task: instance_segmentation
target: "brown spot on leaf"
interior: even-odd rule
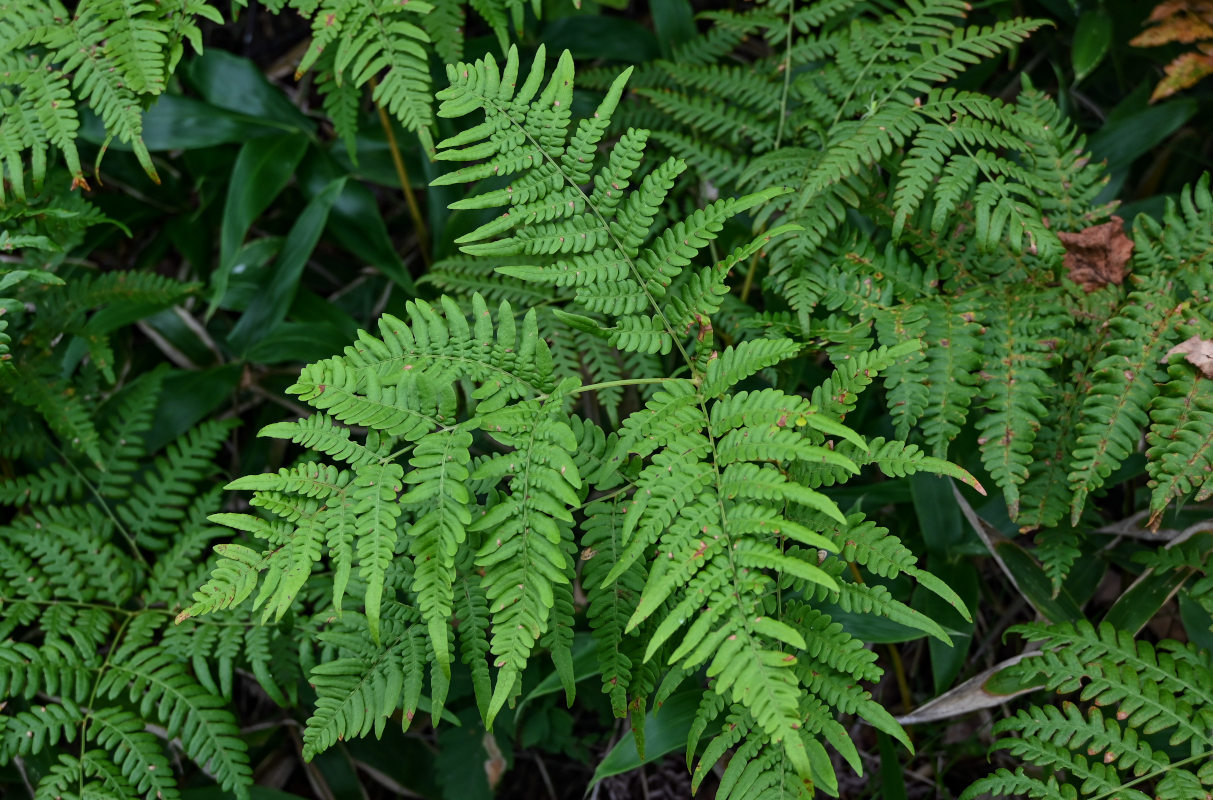
[[[1089,227],[1077,233],[1060,232],[1058,235],[1066,250],[1064,264],[1071,279],[1090,292],[1110,283],[1121,285],[1126,274],[1126,266],[1133,249],[1133,242],[1123,233],[1123,219],[1113,216],[1109,222]]]

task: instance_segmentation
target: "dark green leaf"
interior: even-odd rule
[[[1094,71],[1103,60],[1112,42],[1113,32],[1111,17],[1104,10],[1093,10],[1084,13],[1080,18],[1074,33],[1071,53],[1075,84],[1079,83]]]
[[[304,268],[323,231],[333,204],[345,185],[347,179],[343,177],[333,181],[307,205],[292,227],[283,244],[282,250],[274,266],[272,279],[264,291],[257,294],[228,337],[229,342],[236,351],[242,352],[285,318]]]
[[[211,301],[207,313],[208,318],[216,309],[226,290],[237,251],[253,222],[283,190],[307,149],[308,141],[303,135],[292,134],[254,139],[243,146],[233,168],[223,218],[220,239],[220,263],[212,277]]]
[[[662,706],[646,715],[644,725],[645,734],[644,757],[640,757],[632,731],[627,732],[599,764],[595,771],[589,789],[604,778],[630,771],[660,758],[666,754],[685,746],[702,695],[701,691],[686,691],[675,694]]]

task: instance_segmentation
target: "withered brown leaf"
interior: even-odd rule
[[[1165,67],[1165,77],[1156,87],[1150,99],[1151,104],[1194,85],[1206,76],[1213,73],[1213,0],[1168,0],[1155,7],[1148,20],[1146,29],[1130,41],[1130,45],[1137,47],[1157,47],[1174,43],[1195,44],[1197,49],[1182,53]]]
[[[1193,336],[1170,349],[1167,354],[1167,358],[1176,353],[1184,354],[1187,361],[1194,366],[1198,368],[1205,377],[1213,378],[1213,340],[1204,340],[1197,336]]]
[[[1126,266],[1132,254],[1133,242],[1124,234],[1122,218],[1113,215],[1109,222],[1089,227],[1076,233],[1059,232],[1058,236],[1064,245],[1066,252],[1064,263],[1070,278],[1080,285],[1088,293],[1110,283],[1121,285],[1126,274]]]

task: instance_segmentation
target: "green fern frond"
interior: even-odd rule
[[[410,460],[411,470],[403,480],[414,487],[401,496],[400,503],[416,515],[410,530],[410,553],[414,562],[413,590],[417,596],[417,605],[428,626],[429,638],[438,666],[448,675],[452,659],[448,628],[454,602],[455,559],[473,519],[469,508],[471,497],[466,486],[472,438],[468,431],[457,430],[436,430],[419,441]]]
[[[26,199],[22,160],[28,154],[35,191],[42,183],[47,167],[46,151],[51,144],[62,153],[75,186],[87,185],[75,146],[79,125],[77,102],[82,100],[98,115],[109,136],[132,147],[140,164],[155,181],[156,173],[141,137],[143,103],[163,93],[168,79],[180,59],[185,41],[201,53],[200,17],[218,23],[223,20],[215,8],[196,0],[170,7],[147,0],[103,0],[84,4],[70,13],[56,0],[41,2],[22,0],[6,10],[6,19],[0,27],[0,47],[6,54],[3,84],[11,88],[0,139],[0,158],[7,168],[16,196]]]
[[[0,693],[8,699],[0,743],[0,762],[16,757],[37,759],[70,746],[71,751],[38,777],[35,797],[52,797],[65,785],[86,795],[179,798],[178,777],[152,727],[180,744],[181,752],[236,797],[246,797],[252,774],[235,719],[213,681],[194,677],[190,668],[201,656],[189,654],[181,638],[161,634],[167,619],[161,606],[173,603],[187,585],[199,579],[201,550],[219,531],[205,525],[205,515],[214,509],[219,494],[202,488],[212,470],[211,457],[232,426],[212,422],[171,444],[155,464],[142,440],[153,419],[162,375],[154,371],[117,395],[107,409],[127,416],[107,420],[98,444],[105,468],[82,463],[72,453],[62,454],[61,469],[44,469],[28,486],[43,485],[37,501],[22,491],[10,499],[21,506],[0,532],[6,576],[22,573],[3,594],[0,626],[10,638],[0,647]],[[68,466],[89,491],[58,496],[45,487]],[[172,545],[154,567],[148,566],[137,526],[146,522],[151,544]],[[84,401],[90,414],[101,417],[97,400]],[[243,637],[244,628],[236,623],[231,628]],[[198,641],[214,643],[215,635]]]
[[[395,613],[385,617],[382,644],[369,647],[355,635],[333,636],[334,640],[350,651],[349,655],[317,665],[311,672],[309,680],[316,687],[318,696],[315,713],[309,718],[304,734],[304,758],[310,760],[340,740],[364,736],[373,729],[377,737],[381,736],[387,721],[398,709],[403,709],[403,726],[406,730],[420,701],[426,652],[420,625],[410,624],[405,616]],[[399,606],[388,611],[400,611]]]
[[[1149,445],[1147,466],[1153,489],[1150,503],[1151,525],[1157,525],[1161,515],[1172,500],[1187,495],[1208,482],[1208,475],[1213,469],[1213,382],[1203,378],[1189,364],[1174,364],[1167,369],[1170,380],[1153,400],[1150,410],[1151,426],[1146,438]]]
[[[480,422],[493,440],[514,450],[492,456],[477,467],[473,478],[509,478],[509,493],[472,524],[472,529],[490,531],[476,557],[476,565],[485,571],[484,585],[493,621],[493,635],[490,647],[499,674],[486,720],[489,725],[503,706],[520,688],[521,672],[534,645],[551,624],[550,614],[558,596],[572,593],[569,580],[572,516],[567,509],[580,503],[575,492],[582,484],[573,456],[578,446],[572,431],[554,412],[560,409],[559,396],[546,403],[531,401],[485,415]]]
[[[340,84],[347,79],[357,88],[373,80],[379,80],[373,92],[375,101],[399,119],[406,129],[417,132],[429,150],[428,138],[431,121],[427,44],[430,38],[416,22],[433,8],[430,4],[419,0],[407,5],[385,0],[368,3],[357,3],[350,0],[325,0],[306,9],[312,19],[313,39],[296,72],[297,79],[310,69],[328,48],[335,48],[332,65],[334,82]]]
[[[980,393],[984,410],[976,425],[984,465],[1004,494],[1010,519],[1017,520],[1020,509],[1020,486],[1028,480],[1033,462],[1033,444],[1048,414],[1043,401],[1055,390],[1049,370],[1059,359],[1052,338],[1066,328],[1069,319],[1063,313],[1054,313],[1047,298],[1033,299],[1034,313],[1029,320],[1022,315],[1023,296],[1011,292],[992,295],[981,344],[984,366]]]
[[[1193,185],[1186,186],[1176,201],[1168,197],[1161,222],[1143,215],[1134,220],[1134,245],[1135,261],[1159,279],[1173,278],[1186,288],[1197,302],[1207,303],[1213,296],[1213,250],[1209,247],[1213,239],[1213,195],[1210,191],[1210,177],[1207,172]]]
[[[480,109],[487,121],[439,144],[439,160],[486,160],[441,176],[435,185],[473,180],[493,175],[515,179],[509,186],[457,202],[454,208],[487,208],[509,203],[510,211],[458,240],[466,253],[481,256],[525,256],[538,260],[536,264],[499,268],[502,275],[576,289],[575,301],[588,310],[616,317],[615,326],[605,329],[612,345],[624,350],[667,353],[675,347],[671,330],[683,332],[718,309],[727,270],[788,228],[781,228],[737,251],[710,268],[686,275],[693,258],[716,238],[725,220],[784,192],[777,189],[737,199],[722,199],[655,234],[651,229],[657,212],[685,165],[673,158],[658,166],[629,191],[632,174],[640,162],[647,136],[645,131],[628,131],[611,150],[606,164],[595,173],[594,145],[600,140],[621,95],[628,71],[615,81],[592,118],[580,121],[573,136],[568,136],[573,80],[571,57],[563,55],[554,74],[541,93],[545,55],[542,47],[525,82],[514,91],[519,69],[517,51],[511,50],[503,72],[491,58],[450,68],[451,87],[440,92],[440,117],[460,117]],[[667,310],[654,317],[651,303],[662,298]],[[579,184],[592,180],[594,189],[586,195]]]
[[[1060,693],[1077,693],[1086,710],[1072,703],[1034,706],[996,724],[994,733],[1004,735],[995,746],[1028,763],[1059,771],[1047,784],[1028,777],[1023,770],[1001,770],[971,786],[962,797],[975,798],[983,792],[1006,796],[1061,797],[1100,796],[1111,793],[1135,798],[1192,796],[1191,791],[1207,791],[1208,769],[1202,766],[1213,743],[1213,696],[1208,689],[1213,670],[1206,653],[1190,645],[1167,641],[1155,647],[1105,623],[1096,628],[1086,621],[1071,625],[1027,625],[1014,628],[1031,641],[1040,641],[1045,649],[1022,660],[1014,669],[1026,683],[1040,683]]]
[[[124,693],[132,703],[138,702],[141,715],[150,717],[153,707],[169,738],[180,737],[184,751],[195,763],[205,764],[224,789],[240,793],[251,782],[252,774],[234,716],[222,700],[206,690],[187,674],[185,668],[154,648],[143,646],[119,650],[111,661],[110,667],[97,683],[96,696],[112,699]]]
[[[1170,287],[1155,280],[1129,295],[1120,313],[1109,322],[1115,336],[1109,339],[1104,356],[1095,367],[1091,389],[1083,402],[1078,428],[1079,436],[1073,455],[1069,479],[1073,496],[1071,503],[1071,523],[1076,525],[1084,509],[1087,496],[1100,487],[1112,470],[1132,452],[1148,419],[1147,410],[1165,373],[1160,361],[1176,337],[1176,327],[1185,314],[1186,304],[1176,303]]]

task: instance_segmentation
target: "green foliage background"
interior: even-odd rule
[[[1213,791],[1212,380],[1173,346],[1212,338],[1213,231],[1207,86],[1151,106],[1148,95],[1172,54],[1128,47],[1149,9],[1130,3],[809,2],[600,4],[503,0],[234,0],[8,0],[0,5],[0,563],[0,783],[6,795],[59,798],[634,796],[773,797],[1200,797]],[[1123,281],[1074,282],[1075,233],[1103,225],[1125,258]]]

